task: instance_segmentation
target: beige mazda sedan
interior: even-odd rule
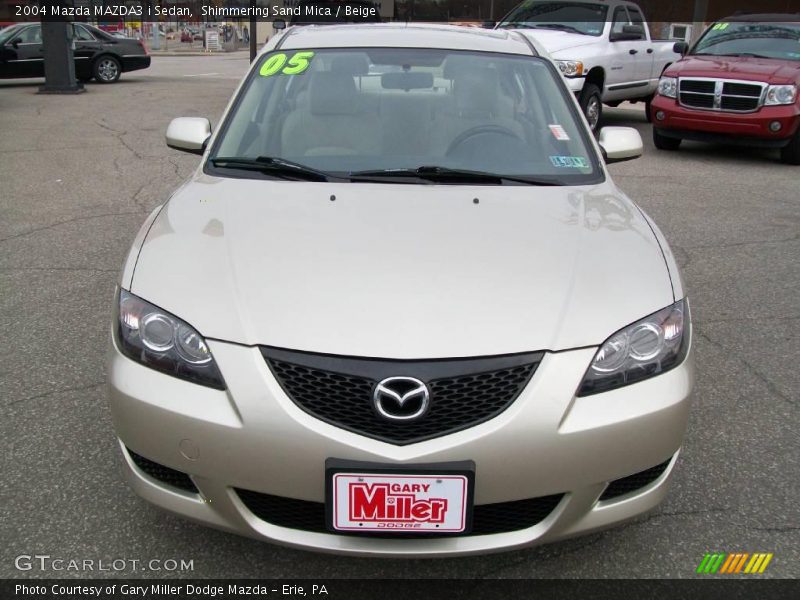
[[[169,146],[203,155],[195,173],[145,221],[133,244],[119,280],[108,372],[110,403],[128,481],[139,496],[166,510],[207,525],[280,544],[335,553],[382,556],[447,556],[521,548],[602,529],[651,510],[664,498],[685,434],[693,376],[689,304],[673,255],[658,228],[613,182],[605,164],[641,155],[641,139],[635,130],[608,126],[596,142],[557,68],[538,46],[514,32],[390,24],[291,28],[265,46],[240,85],[215,132],[205,118],[176,118],[166,131]]]

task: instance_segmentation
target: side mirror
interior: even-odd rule
[[[211,126],[208,118],[190,117],[173,118],[168,127],[166,133],[166,143],[171,148],[195,154],[203,154],[207,142],[211,135]]]
[[[678,41],[673,46],[673,52],[674,52],[683,56],[688,52],[689,46],[687,42],[683,41]]]
[[[14,48],[17,49],[21,42],[21,38],[15,38],[11,43],[10,45]]]
[[[643,153],[643,144],[642,139],[639,133],[636,129],[628,127],[623,127],[609,126],[601,129],[598,140],[608,164],[630,160],[640,157]]]
[[[485,29],[494,29],[496,25],[495,21],[487,20],[481,23],[481,27]]]
[[[276,30],[282,30],[286,28],[286,24],[285,20],[281,19],[275,19],[273,22],[273,28]]]

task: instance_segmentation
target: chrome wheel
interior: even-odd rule
[[[595,131],[599,122],[601,111],[601,106],[600,99],[596,96],[589,97],[589,99],[585,109],[585,115],[592,131]]]
[[[118,63],[115,59],[107,57],[108,58],[102,58],[98,63],[96,67],[96,77],[103,82],[114,82],[119,76],[119,72],[120,68]]]

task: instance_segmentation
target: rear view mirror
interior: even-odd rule
[[[599,135],[598,142],[603,150],[607,164],[629,160],[640,157],[643,153],[643,144],[642,139],[639,133],[636,129],[629,127],[622,127],[611,126],[602,128]]]
[[[674,52],[683,56],[688,52],[689,46],[687,42],[683,41],[679,41],[674,44],[673,48],[673,52]]]
[[[407,91],[414,89],[428,89],[433,87],[434,81],[433,74],[429,72],[395,72],[393,73],[386,73],[381,76],[381,86],[385,89],[401,89]]]
[[[166,143],[171,148],[191,153],[199,154],[203,154],[207,142],[211,135],[211,126],[208,118],[188,117],[180,117],[172,120],[167,128],[166,137]]]

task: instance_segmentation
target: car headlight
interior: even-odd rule
[[[663,373],[679,365],[688,353],[690,321],[689,308],[687,300],[681,300],[616,332],[606,340],[597,352],[578,389],[577,396],[586,396],[631,384]]]
[[[578,77],[583,75],[583,64],[581,61],[563,60],[557,60],[556,63],[562,74],[567,77]]]
[[[203,385],[222,390],[226,389],[226,385],[206,343],[202,336],[186,322],[126,291],[121,289],[118,296],[118,310],[115,338],[122,353],[133,360],[156,370]]]
[[[662,76],[659,80],[658,85],[658,94],[667,97],[672,98],[676,98],[677,94],[677,78],[673,77],[666,77]]]
[[[765,101],[765,105],[789,105],[795,102],[797,95],[797,87],[793,84],[787,85],[772,85],[768,86]]]

